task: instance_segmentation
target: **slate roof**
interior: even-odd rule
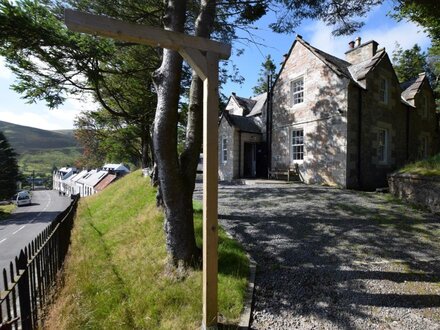
[[[386,53],[384,48],[381,48],[383,49],[378,50],[376,54],[374,56],[367,60],[356,64],[350,65],[348,68],[352,77],[356,81],[365,79],[367,74],[375,67],[377,66],[377,65],[383,57],[385,57]]]
[[[103,167],[104,170],[117,171],[129,173],[129,169],[125,166],[122,164],[112,164],[108,163],[110,164],[105,164]]]
[[[240,97],[236,95],[233,95],[233,96],[237,102],[243,109],[245,114],[251,113],[252,109],[256,103],[256,101],[251,99]]]
[[[263,110],[266,103],[267,95],[267,93],[262,93],[252,98],[251,100],[255,101],[255,103],[252,109],[248,115],[246,116],[249,117],[250,117],[262,114],[262,110]]]
[[[242,116],[232,115],[225,111],[223,115],[228,122],[229,122],[231,126],[237,127],[240,131],[244,132],[255,133],[261,133],[261,130],[259,125],[259,121],[254,117],[246,117]]]
[[[85,176],[83,180],[82,180],[84,184],[88,186],[93,187],[99,183],[108,173],[109,172],[104,170],[100,170],[93,173],[89,176]]]
[[[81,172],[76,175],[76,176],[71,179],[72,182],[76,182],[83,178],[88,172],[87,170],[82,170]]]
[[[412,80],[405,82],[401,84],[401,88],[403,89],[402,96],[406,101],[414,99],[415,96],[419,91],[422,85],[425,78],[425,73],[421,73],[417,78],[413,78]]]
[[[302,39],[302,37],[297,36],[296,41],[300,42],[303,45],[308,49],[326,64],[334,71],[339,74],[346,76],[347,78],[351,78],[350,72],[349,72],[348,68],[351,64],[351,63],[336,57],[316,48],[312,46],[307,42]]]

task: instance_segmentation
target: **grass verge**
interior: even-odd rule
[[[67,260],[63,287],[49,312],[45,327],[49,329],[193,329],[200,328],[202,305],[201,270],[189,271],[185,279],[177,280],[165,275],[166,255],[162,213],[155,206],[155,191],[149,187],[147,179],[141,178],[141,172],[137,171],[123,178],[99,194],[81,200],[73,229],[71,249]],[[246,255],[238,243],[228,238],[223,231],[219,231],[219,312],[230,322],[237,321],[242,309],[247,282],[248,262]],[[195,226],[198,244],[201,244],[202,223],[200,204],[195,206]]]
[[[431,157],[423,160],[408,164],[398,171],[400,173],[407,173],[423,175],[428,176],[440,176],[440,154]]]
[[[17,206],[14,204],[9,204],[7,205],[0,205],[0,221],[1,221],[9,217],[9,216],[15,208]]]

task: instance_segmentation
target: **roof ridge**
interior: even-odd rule
[[[316,56],[322,61],[329,66],[332,70],[345,76],[351,79],[351,76],[342,70],[334,63],[333,63],[328,59],[324,56],[328,56],[330,57],[334,60],[341,61],[347,67],[348,67],[350,63],[346,61],[335,56],[325,52],[311,45],[300,37],[296,36],[296,41],[300,42],[301,44],[307,48]]]

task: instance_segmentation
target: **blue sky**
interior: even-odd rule
[[[379,43],[379,47],[385,47],[390,56],[395,47],[396,41],[405,49],[410,48],[417,42],[424,50],[430,46],[430,41],[421,28],[410,22],[397,22],[385,15],[392,9],[391,4],[387,2],[370,12],[365,19],[365,26],[353,36],[335,37],[331,35],[332,28],[319,21],[306,21],[298,27],[296,32],[302,35],[304,40],[316,47],[333,55],[344,58],[344,53],[348,48],[348,42],[360,36],[364,42],[374,39]],[[93,109],[97,107],[89,100],[85,102],[71,98],[60,109],[50,110],[42,103],[28,105],[17,94],[8,87],[15,81],[12,73],[3,65],[3,61],[0,57],[0,120],[49,130],[73,128],[73,122],[75,117],[80,111]],[[268,16],[256,23],[258,30],[254,31],[254,37],[256,41],[264,46],[249,45],[237,43],[234,48],[245,48],[245,53],[240,56],[232,55],[230,61],[238,67],[241,75],[246,79],[242,85],[227,82],[222,91],[227,97],[232,91],[243,97],[252,97],[252,87],[256,84],[261,65],[266,55],[270,54],[278,67],[283,58],[283,54],[287,53],[296,35],[282,35],[271,32],[267,25],[272,21],[274,17]]]

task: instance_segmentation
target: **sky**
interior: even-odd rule
[[[296,33],[302,35],[303,39],[315,47],[340,58],[344,59],[344,52],[348,50],[348,42],[360,36],[363,43],[373,39],[379,43],[379,47],[385,47],[390,57],[398,42],[404,50],[410,48],[416,43],[425,51],[430,45],[430,40],[421,28],[410,22],[403,21],[397,22],[386,15],[392,8],[390,2],[385,2],[382,6],[375,8],[364,19],[365,25],[362,29],[351,36],[333,37],[331,33],[332,28],[319,21],[306,20],[296,29]],[[14,80],[14,76],[4,65],[4,60],[0,56],[0,120],[22,125],[50,130],[63,129],[72,129],[74,125],[74,119],[81,111],[95,109],[96,105],[89,99],[85,102],[77,99],[69,98],[65,104],[57,109],[49,110],[42,101],[35,104],[28,104],[15,92],[9,89]],[[246,78],[242,85],[229,82],[222,88],[222,93],[228,97],[234,91],[240,96],[247,97],[252,96],[252,87],[256,84],[261,66],[266,56],[270,54],[276,64],[278,70],[284,54],[288,52],[294,40],[296,35],[277,34],[270,31],[268,25],[274,17],[270,15],[263,18],[256,23],[258,29],[253,32],[255,41],[262,45],[257,46],[240,43],[233,44],[233,53],[229,61],[237,66],[241,75]],[[246,51],[240,56],[236,56],[234,49],[242,48]]]

